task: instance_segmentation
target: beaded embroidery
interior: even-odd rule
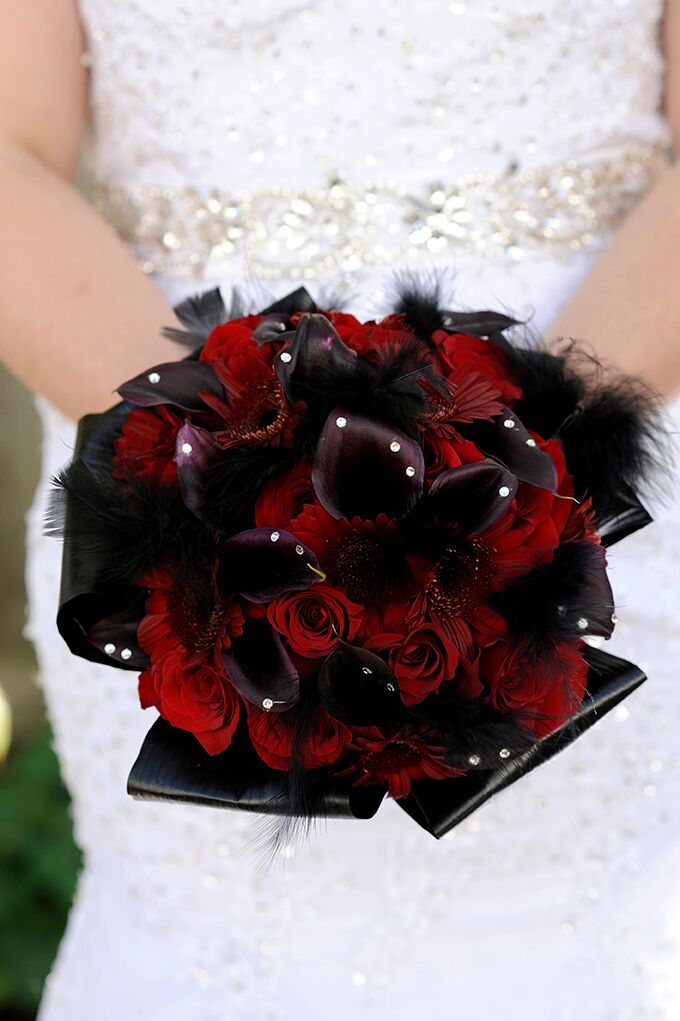
[[[468,175],[453,183],[434,182],[419,195],[390,180],[373,180],[355,186],[337,177],[320,189],[260,188],[238,197],[219,191],[202,192],[195,188],[137,187],[133,190],[96,185],[93,196],[96,206],[132,248],[145,273],[195,267],[199,272],[208,260],[229,258],[242,251],[251,269],[263,279],[295,278],[312,279],[331,272],[348,278],[366,266],[385,265],[412,249],[454,253],[462,249],[484,257],[505,256],[518,261],[536,249],[562,258],[591,245],[620,222],[668,159],[664,146],[631,141],[613,156],[586,163],[571,159],[514,172],[512,166],[506,176]]]

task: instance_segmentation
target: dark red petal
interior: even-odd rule
[[[509,408],[504,408],[502,413],[488,422],[479,420],[465,430],[466,437],[471,438],[484,453],[496,459],[508,468],[520,480],[553,492],[557,489],[557,475],[554,463],[549,454],[537,447],[535,442],[518,417]]]
[[[516,478],[497,462],[486,459],[481,461],[449,469],[437,477],[418,511],[428,518],[436,518],[443,524],[456,523],[462,536],[475,535],[484,531],[508,510],[516,493],[518,483]]]
[[[323,315],[316,313],[307,313],[300,317],[293,340],[275,357],[275,368],[286,395],[291,400],[297,399],[308,383],[314,384],[315,375],[330,371],[345,375],[349,378],[353,373],[357,359],[357,353],[343,342],[329,320]]]
[[[387,664],[378,656],[367,649],[350,645],[339,641],[335,649],[325,660],[320,670],[317,683],[322,703],[332,715],[343,722],[358,726],[378,724],[394,717],[400,709],[399,688],[397,678]]]
[[[283,711],[296,703],[299,697],[299,675],[287,654],[277,633],[272,630],[266,618],[249,620],[243,635],[232,640],[230,647],[224,653],[224,664],[230,682],[245,699],[258,707],[275,712]]]
[[[314,552],[294,535],[282,529],[266,527],[247,530],[237,534],[222,545],[219,557],[218,581],[223,594],[237,594],[252,602],[268,602],[285,593],[307,589],[313,582],[323,580],[324,576]]]
[[[358,516],[365,520],[375,519],[381,512],[393,519],[401,519],[416,503],[423,493],[424,465],[423,453],[418,443],[392,426],[338,407],[328,416],[317,445],[312,476],[313,486],[322,505],[335,518]]]
[[[210,524],[206,517],[209,510],[204,499],[207,472],[217,461],[221,452],[212,433],[186,422],[179,429],[177,434],[174,458],[183,499],[188,509],[198,518]]]
[[[186,410],[205,410],[205,405],[199,394],[202,390],[222,397],[223,392],[212,368],[206,363],[184,360],[155,366],[122,384],[117,391],[123,399],[137,406],[146,407],[164,404],[170,404]]]

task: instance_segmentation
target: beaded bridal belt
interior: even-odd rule
[[[366,266],[389,264],[410,250],[423,249],[431,253],[468,251],[481,256],[523,259],[534,249],[563,258],[594,244],[625,217],[669,159],[664,146],[634,142],[617,149],[616,155],[585,163],[572,159],[518,171],[511,169],[505,176],[469,175],[449,183],[435,182],[418,194],[389,180],[373,180],[359,185],[336,179],[319,189],[260,188],[238,196],[219,191],[202,192],[192,188],[141,187],[131,190],[96,184],[93,190],[93,203],[132,249],[145,273],[193,270],[198,277],[207,261],[243,254],[251,271],[262,278],[312,279],[329,271],[347,279]]]

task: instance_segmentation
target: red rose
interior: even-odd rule
[[[180,651],[176,650],[162,659],[159,665],[147,668],[139,677],[139,695],[142,708],[155,706],[162,717],[175,727],[191,732],[200,742],[205,750],[211,755],[222,753],[230,744],[239,719],[240,705],[238,696],[226,677],[205,664],[190,669],[183,665]]]
[[[436,346],[445,374],[451,373],[458,368],[464,368],[468,373],[477,372],[499,392],[505,404],[510,405],[522,397],[522,391],[512,380],[504,353],[495,343],[461,333],[448,334],[444,331],[436,331],[433,335],[432,339]]]
[[[255,522],[258,527],[277,527],[292,531],[291,522],[302,510],[305,505],[314,501],[315,495],[311,480],[311,465],[303,460],[285,474],[272,480],[262,489],[255,506]]]
[[[434,430],[427,430],[424,435],[423,448],[425,463],[425,479],[429,484],[433,483],[437,476],[450,468],[461,466],[461,460],[455,448],[455,444],[449,439],[439,435]]]
[[[165,405],[153,409],[135,408],[129,412],[118,436],[114,442],[113,478],[123,479],[132,476],[136,479],[163,484],[177,482],[177,475],[174,458],[176,436],[181,423],[179,416]]]
[[[355,638],[362,624],[364,611],[363,607],[353,602],[340,591],[326,585],[317,584],[304,591],[285,594],[273,600],[268,609],[268,615],[271,625],[284,636],[292,650],[309,658],[320,658],[331,652],[340,638],[350,642]]]
[[[458,663],[458,651],[452,643],[447,640],[439,628],[433,624],[427,623],[413,629],[398,647],[390,651],[390,664],[398,679],[402,700],[407,705],[413,705],[422,701],[432,692],[438,689],[441,683],[452,679]]]
[[[530,727],[539,739],[550,733],[573,716],[584,698],[588,666],[580,653],[580,643],[570,642],[554,643],[552,649],[538,657],[531,653],[527,642],[521,641],[514,646],[501,642],[483,651],[480,660],[480,673],[489,691],[489,701],[498,710],[506,712],[525,710],[537,717]]]
[[[240,319],[227,322],[216,327],[209,335],[199,356],[199,361],[226,366],[232,359],[236,360],[242,355],[256,353],[260,350],[252,335],[260,320],[259,316],[251,315]]]
[[[271,767],[278,770],[287,770],[292,754],[294,719],[289,712],[271,713],[249,704],[248,709],[248,724],[251,741],[260,758]],[[319,707],[315,712],[301,756],[304,768],[312,769],[335,763],[351,740],[353,734],[347,727]]]
[[[385,356],[390,349],[394,350],[403,345],[405,338],[413,336],[413,331],[401,316],[389,316],[379,322],[369,321],[363,324],[353,333],[346,337],[345,342],[362,357],[374,363]]]

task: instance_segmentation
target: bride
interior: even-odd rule
[[[176,323],[171,305],[199,290],[237,286],[256,309],[304,282],[316,300],[339,288],[348,311],[375,318],[386,310],[395,266],[440,273],[454,308],[496,308],[526,318],[550,340],[569,335],[586,340],[604,360],[646,378],[672,398],[680,385],[680,169],[670,159],[680,128],[680,1],[648,0],[192,0],[36,0],[3,6],[0,42],[0,207],[5,241],[0,278],[0,336],[9,366],[35,391],[44,426],[43,474],[28,521],[29,624],[85,864],[64,940],[44,994],[40,1021],[260,1021],[437,1016],[510,1021],[673,1021],[680,1016],[680,691],[677,680],[680,517],[676,506],[655,506],[656,524],[611,550],[610,561],[620,620],[611,650],[642,663],[651,679],[558,758],[527,776],[437,843],[388,800],[372,823],[332,820],[301,846],[284,848],[285,867],[263,872],[253,864],[254,817],[215,809],[134,802],[125,794],[126,776],[153,718],[140,710],[132,676],[72,658],[55,629],[61,548],[40,533],[51,475],[69,458],[79,415],[111,406],[113,386],[152,365],[183,356],[159,329]],[[84,137],[89,200],[73,183]]]

